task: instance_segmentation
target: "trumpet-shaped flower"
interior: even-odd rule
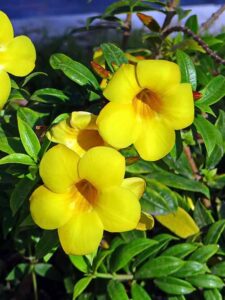
[[[44,184],[36,189],[31,196],[30,201],[30,207],[32,216],[37,225],[45,229],[58,229],[59,238],[64,251],[69,254],[82,255],[90,253],[96,250],[103,236],[103,229],[112,232],[120,232],[135,229],[140,218],[141,210],[139,200],[145,188],[145,182],[139,178],[134,178],[124,179],[125,169],[125,159],[119,152],[112,148],[102,146],[93,148],[87,151],[81,158],[73,151],[60,144],[47,151],[42,160],[40,166],[40,174],[43,180]]]
[[[89,149],[96,146],[103,146],[104,142],[100,135],[99,136],[98,129],[96,123],[96,116],[88,112],[80,111],[76,112],[72,112],[71,116],[55,125],[48,131],[46,135],[50,141],[57,143],[62,144],[74,151],[80,156],[81,156]]]
[[[36,56],[36,52],[33,44],[29,38],[25,36],[19,36],[14,38],[14,33],[12,25],[9,19],[6,14],[0,11],[0,72],[0,109],[3,107],[9,96],[11,88],[11,84],[10,79],[7,73],[17,76],[25,76],[31,72],[34,69]]]
[[[100,134],[107,143],[117,148],[124,148],[133,144],[140,155],[143,159],[151,161],[158,160],[170,152],[175,142],[175,130],[181,129],[187,127],[193,122],[194,114],[194,105],[191,85],[187,83],[180,83],[181,79],[180,71],[178,65],[172,62],[160,60],[143,60],[138,62],[136,66],[129,64],[125,64],[120,67],[109,82],[104,91],[104,95],[110,102],[103,109],[97,119],[97,123]]]

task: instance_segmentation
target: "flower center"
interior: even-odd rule
[[[155,114],[160,112],[162,103],[158,95],[150,90],[145,88],[139,93],[136,96],[133,100],[133,105],[136,112],[140,117],[144,118],[153,117]]]
[[[97,199],[98,192],[97,190],[89,181],[85,180],[82,180],[75,184],[74,201],[75,199],[75,207],[81,211],[87,210],[91,210]]]
[[[86,151],[93,147],[97,146],[101,146],[104,145],[104,141],[103,140],[99,134],[97,130],[92,130],[84,129],[79,132],[77,138],[78,143],[82,149]]]

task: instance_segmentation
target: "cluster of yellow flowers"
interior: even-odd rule
[[[36,189],[30,197],[30,208],[33,219],[43,229],[58,229],[59,238],[64,251],[69,254],[81,255],[90,253],[96,250],[103,236],[103,230],[111,232],[122,232],[137,228],[141,215],[141,208],[139,200],[145,189],[145,180],[135,177],[125,179],[125,159],[118,150],[133,144],[142,159],[150,161],[158,160],[170,152],[175,143],[175,130],[185,128],[193,122],[194,114],[194,106],[191,85],[186,83],[181,83],[181,75],[178,65],[172,62],[160,60],[141,60],[135,64],[124,64],[115,73],[109,81],[102,94],[110,101],[101,111],[98,117],[88,112],[73,112],[69,118],[52,127],[47,134],[48,139],[58,144],[46,152],[40,163],[40,174],[44,184]],[[28,38],[22,37],[13,38],[12,26],[7,17],[1,12],[0,45],[0,102],[1,106],[5,103],[10,91],[10,81],[6,72],[22,77],[34,68],[35,54],[34,47]]]

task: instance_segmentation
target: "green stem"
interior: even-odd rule
[[[94,276],[98,278],[112,279],[122,281],[131,280],[133,279],[133,275],[131,274],[117,274],[113,273],[115,274],[103,273],[95,273]]]
[[[38,293],[37,282],[36,275],[33,268],[32,271],[32,280],[33,284],[34,296],[34,300],[38,300]]]

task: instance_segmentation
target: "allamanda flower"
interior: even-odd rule
[[[53,126],[47,133],[46,135],[50,141],[62,144],[74,151],[80,156],[81,156],[89,149],[96,146],[103,146],[104,142],[100,135],[99,136],[98,129],[96,123],[96,116],[88,112],[80,111],[76,112],[72,112],[70,116],[66,119]]]
[[[10,79],[7,73],[17,76],[25,76],[31,72],[34,69],[36,57],[36,52],[33,44],[29,38],[25,36],[19,36],[14,38],[14,33],[12,25],[9,19],[6,14],[0,11],[0,108],[1,110],[9,96],[11,88],[11,84]]]
[[[36,189],[31,196],[30,201],[30,206],[32,217],[37,224],[44,229],[58,229],[58,233],[61,244],[65,252],[69,254],[82,255],[90,253],[96,250],[103,236],[103,229],[112,232],[120,232],[135,229],[140,218],[141,210],[139,200],[145,188],[145,182],[139,178],[132,178],[124,179],[125,169],[125,159],[119,152],[112,148],[102,146],[93,148],[89,150],[80,158],[76,153],[65,146],[60,144],[47,151],[42,160],[40,166],[40,174],[43,180],[44,184]]]
[[[138,62],[136,66],[129,64],[125,64],[120,67],[109,82],[104,91],[104,95],[110,102],[101,111],[97,121],[100,134],[107,143],[117,148],[124,148],[133,144],[140,155],[143,159],[153,161],[161,158],[170,152],[175,142],[175,130],[181,129],[187,127],[193,122],[194,114],[194,106],[191,85],[187,83],[180,83],[181,79],[180,71],[178,65],[172,62],[160,60],[143,60]]]

